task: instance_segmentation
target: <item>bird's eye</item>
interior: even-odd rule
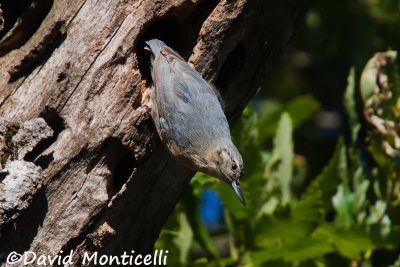
[[[234,162],[232,165],[232,170],[236,170],[237,168],[237,166]]]

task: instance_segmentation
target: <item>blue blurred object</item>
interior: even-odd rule
[[[216,191],[211,189],[203,189],[202,195],[201,210],[201,216],[203,221],[206,225],[209,230],[217,229],[223,225],[223,208],[221,200],[218,195]]]

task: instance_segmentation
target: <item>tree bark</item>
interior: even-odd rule
[[[142,98],[143,93],[149,86],[149,59],[143,48],[145,41],[155,37],[161,39],[187,59],[207,80],[216,85],[225,103],[224,110],[231,125],[235,122],[294,33],[295,26],[309,6],[311,0],[220,0],[178,0],[170,1],[138,0],[134,1],[50,0],[36,0],[19,9],[9,5],[0,6],[0,183],[0,264],[11,251],[32,251],[44,255],[57,255],[62,250],[67,254],[73,249],[74,259],[79,259],[84,251],[110,255],[133,250],[137,253],[149,253],[162,227],[194,173],[176,163],[160,142]]]

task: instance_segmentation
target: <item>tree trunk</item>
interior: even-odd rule
[[[110,255],[133,250],[137,253],[149,253],[162,227],[194,173],[176,163],[164,148],[155,132],[147,107],[142,102],[142,95],[149,85],[149,59],[143,48],[145,40],[157,37],[176,50],[194,66],[207,80],[216,85],[225,103],[224,110],[231,124],[237,120],[245,106],[255,93],[266,73],[274,63],[293,34],[296,24],[309,6],[309,0],[176,0],[172,1],[146,0],[127,1],[57,0],[34,0],[23,6],[26,1],[15,0],[0,7],[0,148],[0,264],[12,250],[19,252],[30,251],[44,255],[57,255],[62,249],[66,255],[73,249],[74,259],[78,259],[84,251]]]

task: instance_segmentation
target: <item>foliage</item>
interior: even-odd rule
[[[300,266],[374,266],[378,264],[399,266],[400,215],[400,162],[399,158],[400,148],[399,130],[400,120],[400,92],[399,79],[395,62],[396,54],[393,50],[385,53],[377,53],[367,64],[361,76],[359,92],[362,97],[362,112],[357,112],[356,76],[354,67],[350,72],[343,100],[343,105],[347,115],[350,132],[348,139],[339,138],[332,158],[319,175],[312,180],[301,194],[296,194],[293,189],[294,182],[302,177],[307,164],[294,153],[293,130],[312,117],[319,107],[311,96],[300,96],[273,112],[267,113],[260,119],[251,106],[247,107],[240,121],[232,131],[233,138],[243,156],[246,169],[241,185],[248,206],[244,207],[236,197],[232,189],[224,183],[200,173],[191,181],[189,188],[169,219],[156,244],[157,248],[170,248],[168,264],[180,266]],[[202,187],[214,188],[222,200],[224,208],[225,227],[211,237],[201,220],[199,213]],[[213,242],[221,236],[228,236],[229,255],[222,255]],[[210,257],[191,258],[191,251],[206,251]],[[272,151],[264,148],[272,130],[275,134],[272,143]],[[295,112],[299,106],[302,112]]]

